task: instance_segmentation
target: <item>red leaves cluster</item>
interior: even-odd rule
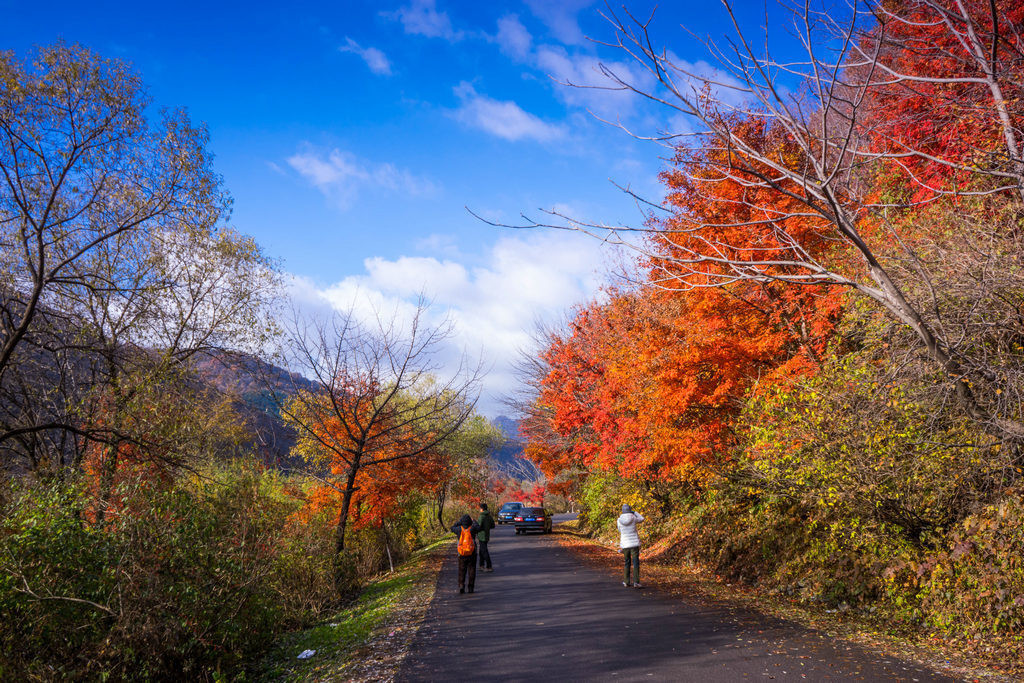
[[[526,452],[550,477],[573,466],[611,471],[623,476],[656,480],[683,477],[692,466],[725,455],[734,441],[733,422],[744,396],[757,384],[770,385],[814,370],[842,309],[839,292],[824,285],[786,286],[770,278],[785,269],[787,275],[804,273],[800,266],[777,265],[781,261],[799,261],[802,257],[792,254],[794,242],[817,258],[832,258],[819,220],[800,214],[793,199],[718,172],[733,161],[734,151],[710,147],[680,150],[674,170],[663,174],[673,213],[650,241],[646,261],[647,284],[632,291],[610,291],[608,301],[580,308],[566,333],[553,339],[542,355],[548,367],[538,402],[549,424],[525,423],[531,442]],[[694,254],[708,253],[708,245],[722,245],[730,259],[744,261],[764,274],[763,281],[742,279],[723,287],[705,286],[730,276],[716,261],[693,259]],[[780,135],[760,130],[765,145],[774,145],[782,155],[795,154]],[[544,433],[549,427],[559,438]]]
[[[1024,83],[1019,76],[1024,70],[1024,45],[1020,30],[1024,23],[1024,4],[983,0],[941,3],[919,0],[904,0],[892,3],[890,13],[880,13],[880,22],[862,43],[869,54],[881,40],[880,66],[862,67],[862,77],[877,84],[870,88],[861,135],[871,140],[873,152],[886,157],[879,165],[875,200],[886,202],[886,191],[906,192],[910,202],[929,201],[944,193],[963,191],[977,168],[1007,168],[1015,163],[1008,158],[1004,124],[1019,129],[1024,113]]]
[[[545,496],[549,491],[549,487],[543,483],[513,480],[497,480],[490,482],[489,491],[499,502],[514,501],[522,502],[528,505],[543,505]]]

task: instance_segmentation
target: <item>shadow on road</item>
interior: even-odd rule
[[[475,594],[457,594],[454,555],[447,560],[439,578],[438,592],[398,681],[521,680],[699,681],[706,683],[756,678],[805,680],[954,681],[899,661],[887,660],[843,642],[833,642],[803,627],[738,608],[679,599],[656,591],[628,589],[583,562],[549,535],[515,536],[510,526],[496,528],[490,545],[496,571],[478,574]],[[609,550],[609,563],[617,563],[620,556]]]

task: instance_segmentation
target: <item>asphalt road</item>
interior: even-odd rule
[[[835,640],[795,624],[748,611],[703,605],[698,598],[688,602],[660,593],[654,585],[640,590],[626,588],[599,571],[583,564],[548,535],[515,536],[511,526],[501,526],[493,531],[490,547],[495,568],[493,573],[478,573],[475,594],[458,594],[454,551],[441,570],[437,593],[397,681],[698,681],[705,683],[746,680],[875,681],[950,681],[957,680]],[[609,562],[619,566],[620,556],[609,551]]]

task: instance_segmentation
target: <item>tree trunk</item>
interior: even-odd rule
[[[385,523],[382,521],[381,527],[383,540],[386,553],[389,564],[389,569],[390,573],[394,573],[394,565],[392,556],[389,545],[389,539]]]
[[[98,497],[99,501],[96,516],[98,523],[103,524],[113,491],[117,471],[121,441],[120,435],[122,423],[122,407],[123,402],[119,385],[120,377],[116,361],[111,354],[107,359],[110,378],[110,387],[112,399],[111,414],[110,418],[112,437],[100,466],[100,473]]]
[[[359,458],[355,457],[348,472],[336,534],[336,543],[334,563],[334,581],[336,589],[341,590],[344,586],[344,580],[345,576],[344,567],[345,536],[349,511],[352,497],[356,489],[355,482],[359,467]]]
[[[447,483],[444,483],[438,491],[436,496],[437,508],[436,518],[442,531],[447,531],[447,528],[444,522],[443,517],[444,504],[447,496]]]

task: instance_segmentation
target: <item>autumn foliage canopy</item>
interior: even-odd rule
[[[746,400],[817,373],[824,359],[843,353],[847,343],[838,332],[853,290],[886,267],[895,274],[915,257],[899,255],[924,240],[934,243],[943,230],[909,212],[921,207],[962,207],[975,191],[992,205],[1020,190],[1021,156],[1017,141],[1024,92],[1019,75],[1024,56],[1019,39],[1024,7],[1011,7],[993,20],[987,3],[967,2],[961,15],[939,3],[920,1],[879,5],[870,28],[856,34],[841,76],[821,82],[831,89],[819,111],[804,111],[814,96],[790,102],[800,127],[752,107],[721,107],[709,84],[693,104],[709,131],[676,147],[671,166],[660,175],[666,190],[663,214],[650,214],[636,266],[634,286],[607,289],[602,299],[580,307],[565,330],[551,333],[541,356],[536,402],[524,428],[530,440],[529,452],[551,479],[574,468],[651,481],[669,481],[693,477],[707,464],[727,459],[736,445],[736,419]],[[893,311],[915,325],[926,325],[927,314],[909,314],[912,286],[906,284]],[[928,347],[954,377],[961,366]],[[821,173],[820,164],[832,163],[841,179]],[[877,287],[888,297],[889,274]],[[970,41],[988,46],[980,55]]]

